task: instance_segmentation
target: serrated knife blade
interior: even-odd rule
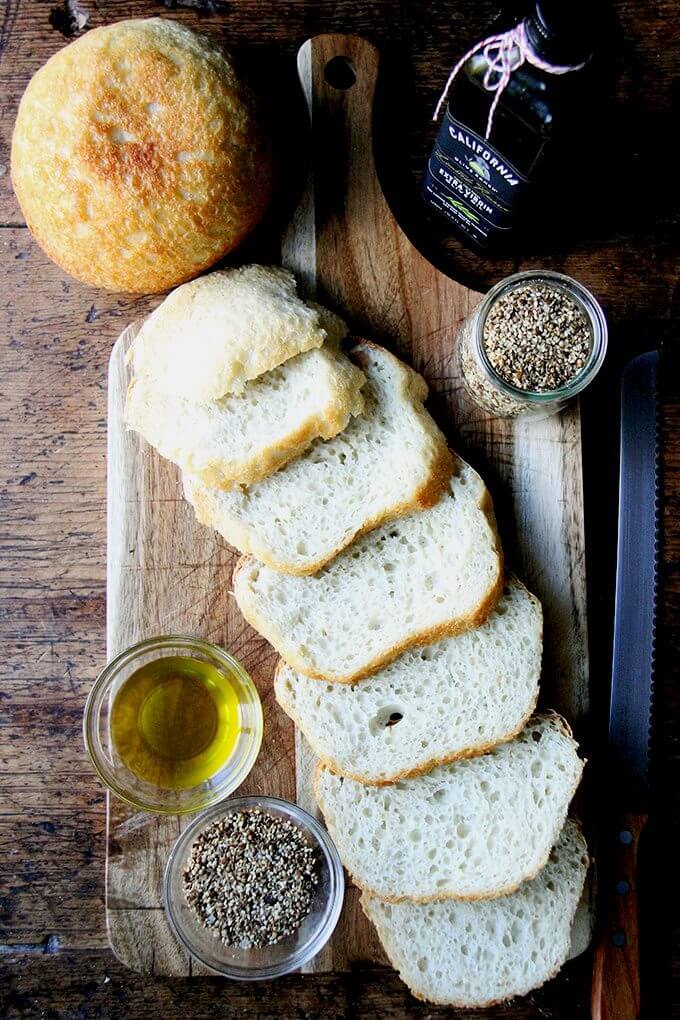
[[[638,850],[650,803],[650,751],[653,698],[658,545],[659,459],[657,396],[658,352],[650,352],[631,361],[623,373],[621,401],[621,438],[618,545],[612,683],[609,726],[608,799],[602,806],[599,877],[602,894],[602,915],[594,957],[591,1005],[592,1020],[637,1020],[640,1013],[640,956],[638,902]]]
[[[609,737],[610,763],[619,777],[628,809],[643,810],[648,807],[650,774],[650,736],[654,672],[658,534],[658,442],[656,389],[657,383],[658,353],[654,351],[633,359],[625,369],[622,382],[618,541],[615,614]]]

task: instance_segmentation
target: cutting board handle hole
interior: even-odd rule
[[[356,70],[354,64],[350,58],[343,56],[337,56],[328,61],[324,70],[325,81],[333,88],[338,90],[345,91],[353,87],[356,82],[357,78]]]

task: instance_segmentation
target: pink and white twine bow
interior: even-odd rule
[[[468,59],[477,52],[482,51],[488,65],[483,78],[483,85],[487,91],[495,93],[489,112],[485,138],[489,138],[498,104],[512,74],[525,62],[549,73],[559,75],[582,69],[588,61],[573,65],[555,65],[541,59],[531,45],[527,37],[524,23],[520,22],[513,28],[503,33],[487,37],[470,49],[453,68],[438,102],[433,118],[436,121],[448,96],[452,83]]]

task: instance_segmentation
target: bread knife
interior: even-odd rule
[[[640,1012],[640,966],[637,888],[638,840],[646,822],[651,798],[650,760],[658,555],[658,507],[657,352],[649,352],[630,361],[623,373],[621,403],[621,437],[617,569],[608,757],[614,801],[613,828],[608,828],[608,874],[599,876],[603,893],[603,910],[594,960],[591,1007],[593,1020],[636,1020]]]

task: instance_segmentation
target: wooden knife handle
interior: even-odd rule
[[[591,1009],[592,1020],[637,1020],[640,1012],[640,961],[637,875],[639,840],[648,816],[639,814],[626,814],[619,817],[619,823],[614,832],[614,846],[609,848],[610,854],[604,856],[608,863],[603,894],[603,913],[599,927],[599,937],[594,956]]]

